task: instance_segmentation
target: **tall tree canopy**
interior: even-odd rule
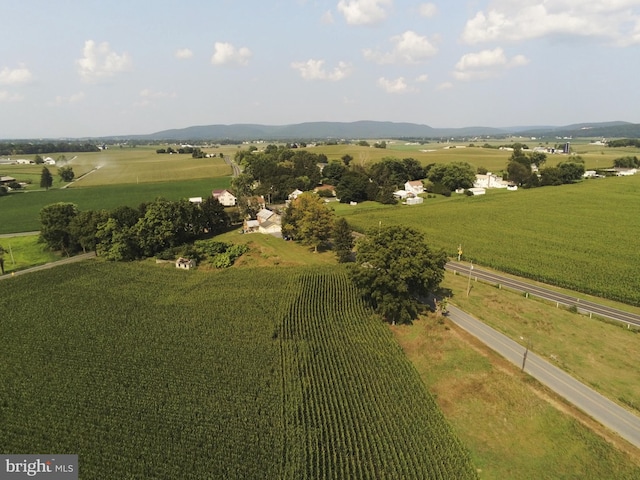
[[[428,175],[428,179],[435,184],[440,184],[452,191],[462,188],[467,189],[472,187],[476,178],[476,171],[474,167],[465,162],[454,162],[447,164],[434,164],[429,170]]]
[[[444,267],[446,263],[446,254],[441,251],[433,252],[425,241],[423,234],[409,227],[403,226],[393,226],[371,230],[356,243],[356,262],[350,269],[350,276],[376,311],[388,321],[394,323],[411,323],[422,309],[421,300],[436,289],[444,277]]]
[[[316,252],[320,247],[326,244],[333,232],[333,210],[326,205],[322,198],[312,193],[304,193],[291,202],[287,208],[283,219],[282,230],[283,235],[298,241],[304,245],[312,246]]]
[[[48,190],[53,184],[53,177],[48,168],[44,167],[43,168],[41,174],[40,183],[40,187]]]

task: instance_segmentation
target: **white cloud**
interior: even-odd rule
[[[30,71],[22,65],[20,67],[13,69],[6,67],[0,70],[0,84],[5,85],[17,85],[27,83],[32,79],[32,75]]]
[[[378,85],[388,93],[396,94],[412,92],[416,90],[409,86],[405,81],[404,77],[400,77],[394,80],[382,77],[378,79]]]
[[[321,22],[324,24],[333,24],[334,22],[334,20],[332,12],[329,10],[324,13],[321,18]]]
[[[452,89],[453,87],[453,83],[449,82],[443,82],[439,84],[436,89],[439,90],[445,90]]]
[[[160,91],[155,91],[151,89],[145,88],[139,92],[139,100],[134,103],[134,107],[144,107],[154,104],[153,100],[168,98],[175,98],[177,94]]]
[[[428,18],[434,17],[437,14],[438,10],[436,5],[432,3],[424,3],[419,5],[419,12],[421,16]]]
[[[410,30],[400,35],[393,36],[390,40],[394,45],[392,51],[385,53],[369,49],[365,49],[363,53],[366,59],[382,64],[400,63],[409,64],[414,64],[422,62],[435,55],[439,50],[425,36],[421,36]]]
[[[16,102],[21,101],[25,98],[22,95],[14,93],[13,94],[7,91],[0,91],[0,103]]]
[[[318,60],[310,59],[305,62],[295,62],[291,63],[291,67],[299,72],[302,78],[306,80],[322,80],[337,81],[346,78],[351,72],[351,65],[345,62],[339,62],[337,66],[331,71],[327,71],[324,66],[325,62],[324,60]]]
[[[232,44],[225,42],[216,42],[214,46],[214,52],[211,58],[211,63],[215,65],[233,65],[246,66],[252,55],[251,51],[246,47],[237,48]]]
[[[453,74],[456,79],[466,81],[471,80],[488,78],[497,75],[503,71],[510,68],[526,65],[529,61],[522,55],[517,55],[510,59],[507,58],[502,48],[499,47],[492,50],[485,50],[475,53],[470,53],[463,55],[456,65]]]
[[[384,20],[388,15],[387,9],[393,5],[393,0],[339,0],[337,7],[338,11],[343,15],[347,23],[353,25],[366,25],[378,23]]]
[[[429,78],[428,74],[421,74],[421,75],[417,77],[415,81],[421,83],[426,82],[430,79]]]
[[[128,53],[117,54],[111,50],[108,42],[104,42],[97,44],[92,40],[87,40],[84,45],[83,52],[83,58],[76,60],[79,75],[83,81],[92,82],[105,78],[111,77],[118,73],[129,70],[132,66],[132,62]]]
[[[85,96],[84,92],[78,92],[69,96],[56,96],[54,100],[48,103],[49,106],[58,106],[66,104],[71,104],[78,103],[84,100]]]
[[[180,49],[176,50],[175,55],[174,53],[175,58],[180,59],[189,59],[193,57],[193,53],[190,49],[186,48],[182,48],[184,49]]]
[[[472,19],[468,20],[462,34],[462,40],[469,44],[474,44],[493,41],[520,41],[549,36],[560,36],[599,37],[606,40],[610,43],[622,46],[640,42],[640,0],[601,0],[597,2],[590,0],[561,0],[541,2],[537,0],[522,0],[518,2],[500,0],[493,2],[486,11],[479,11]]]

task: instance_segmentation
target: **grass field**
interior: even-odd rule
[[[61,202],[70,202],[76,204],[80,210],[109,209],[124,205],[136,207],[141,203],[151,201],[158,197],[163,197],[170,200],[176,200],[199,196],[205,197],[210,196],[213,189],[228,188],[231,176],[204,179],[188,180],[178,182],[108,185],[85,188],[52,189],[48,191],[43,191],[16,193],[0,198],[0,233],[10,233],[39,230],[40,226],[39,213],[42,207],[52,203]]]
[[[0,238],[0,244],[7,253],[4,254],[4,266],[6,274],[19,270],[33,266],[44,264],[53,261],[57,260],[61,257],[57,254],[48,250],[44,244],[38,242],[40,236],[36,235],[20,236],[5,238]]]
[[[409,478],[460,479],[476,477],[476,470],[415,372],[383,323],[365,306],[340,268],[235,268],[219,272],[183,271],[146,262],[120,264],[91,261],[3,280],[0,378],[0,451],[78,453],[83,478],[101,478],[107,471],[111,478],[312,478]]]

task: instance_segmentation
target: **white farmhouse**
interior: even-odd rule
[[[404,186],[404,190],[415,195],[420,195],[418,194],[424,193],[424,186],[421,180],[417,180],[413,181],[407,181]]]
[[[227,207],[231,206],[235,206],[237,202],[237,198],[233,194],[227,190],[212,190],[212,196],[218,200],[222,205]]]

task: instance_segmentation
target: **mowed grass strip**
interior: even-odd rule
[[[60,259],[60,255],[49,250],[44,243],[40,243],[38,234],[25,236],[5,237],[0,238],[0,245],[7,251],[4,255],[4,269],[7,274],[33,266],[40,265]]]
[[[481,479],[594,479],[635,479],[640,477],[640,468],[637,449],[624,444],[618,449],[581,422],[594,423],[557,399],[538,384],[453,326],[431,318],[418,320],[413,326],[396,326],[391,328],[396,338],[428,387],[435,395],[438,403],[457,434],[470,451]]]
[[[640,330],[628,329],[622,324],[600,320],[559,308],[555,305],[480,282],[471,281],[471,295],[465,296],[469,281],[468,276],[447,273],[442,286],[454,292],[451,301],[480,320],[523,345],[530,341],[534,352],[633,413],[640,416],[640,373],[637,368],[637,360],[640,356]]]

